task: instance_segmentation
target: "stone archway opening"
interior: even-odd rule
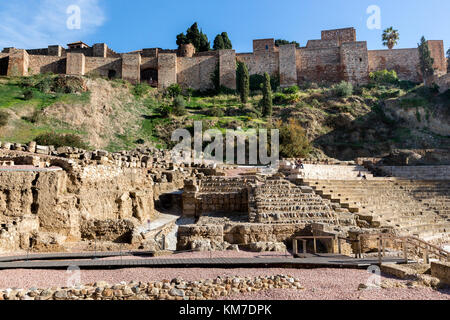
[[[157,87],[158,85],[158,70],[153,68],[149,68],[145,69],[142,69],[141,72],[141,83],[147,83],[153,87]]]
[[[8,67],[9,59],[10,58],[6,57],[4,58],[0,58],[0,76],[7,76]]]

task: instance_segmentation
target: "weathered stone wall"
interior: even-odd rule
[[[122,77],[122,59],[118,58],[109,58],[89,57],[85,57],[85,70],[86,74],[94,74],[98,76],[107,77],[110,75],[110,71],[115,71],[115,77],[120,78]]]
[[[298,48],[296,51],[296,55],[297,77],[299,82],[309,81],[314,82],[328,81],[335,82],[344,79],[344,72],[340,59],[340,50],[338,46],[333,48],[321,48],[317,49],[303,48]]]
[[[135,84],[140,82],[140,75],[141,55],[139,54],[126,54],[122,55],[122,79],[123,79],[132,83]]]
[[[142,223],[148,219],[154,217],[153,183],[146,169],[128,168],[122,168],[113,166],[89,165],[82,167],[74,167],[66,171],[60,170],[56,171],[0,172],[0,221],[2,225],[0,232],[4,236],[7,232],[12,244],[0,246],[0,248],[28,249],[31,244],[30,239],[35,238],[37,233],[42,234],[48,233],[63,236],[66,241],[79,241],[84,235],[90,239],[98,233],[99,238],[110,237],[106,240],[119,240],[127,235],[126,228],[131,230],[130,221],[136,224]],[[87,232],[87,226],[93,225],[99,228],[93,228],[91,233]],[[34,221],[34,225],[29,223],[25,225],[23,221]],[[7,226],[14,222],[16,227]]]
[[[8,76],[27,76],[28,74],[29,62],[29,56],[26,50],[19,50],[13,49],[9,56],[8,72],[7,73]]]
[[[346,42],[341,44],[340,50],[341,64],[344,68],[344,79],[355,84],[362,84],[367,83],[369,79],[368,74],[369,65],[367,49],[367,42]]]
[[[450,262],[431,262],[431,272],[432,276],[437,278],[441,280],[444,284],[450,285]]]
[[[219,71],[220,85],[232,89],[236,89],[236,54],[234,50],[219,50]]]
[[[416,48],[410,49],[377,50],[368,50],[369,72],[379,71],[384,69],[396,71],[400,79],[418,82],[422,82],[422,78],[420,74],[419,63],[419,54]]]
[[[429,40],[428,43],[429,48],[431,52],[431,56],[432,56],[434,60],[434,64],[433,65],[436,71],[437,76],[438,75],[442,75],[447,73],[447,60],[446,58],[443,40]]]
[[[314,49],[315,48],[331,48],[338,47],[339,45],[339,43],[337,39],[333,39],[331,40],[309,40],[307,43],[306,48]]]
[[[32,75],[47,73],[49,72],[57,74],[66,74],[66,58],[56,56],[38,55],[29,55],[29,74]]]
[[[173,65],[167,60],[167,70],[165,67],[166,63],[163,64],[163,69],[160,69],[158,83],[163,82],[161,85],[165,87],[169,84],[172,83],[177,83],[186,88],[190,87],[196,90],[205,89],[211,89],[214,87],[212,82],[211,77],[216,67],[219,62],[219,58],[216,56],[196,56],[192,57],[180,57],[176,58],[176,78],[175,82],[172,80]]]
[[[93,47],[93,56],[95,57],[99,57],[106,58],[108,53],[108,46],[104,43],[100,43],[98,44],[94,44]]]
[[[297,71],[295,67],[296,63],[296,48],[294,44],[289,44],[287,45],[280,46],[279,51],[279,55],[280,63],[279,61],[280,75],[280,86],[284,87],[296,85],[298,82],[297,75]]]
[[[353,28],[340,28],[342,29],[325,30],[321,32],[321,39],[324,40],[328,41],[333,40],[337,40],[339,45],[346,42],[355,42],[356,40],[356,30]]]
[[[237,54],[236,56],[238,61],[245,63],[247,65],[250,75],[254,74],[258,74],[262,75],[266,72],[272,76],[276,75],[277,77],[279,74],[279,53],[274,51],[262,51],[257,53],[253,53]]]
[[[177,83],[177,58],[176,54],[168,53],[158,55],[158,89],[164,89],[168,87],[173,84]],[[189,59],[188,57],[184,59]]]
[[[71,75],[85,75],[85,58],[84,54],[80,53],[69,53],[67,54],[66,67],[66,74]]]

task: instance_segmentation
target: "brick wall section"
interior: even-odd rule
[[[41,74],[51,72],[57,74],[66,74],[66,58],[62,57],[54,56],[32,55],[29,55],[29,74],[32,75]]]
[[[356,30],[353,28],[344,28],[342,29],[326,30],[322,31],[321,35],[321,39],[324,40],[337,40],[339,45],[346,42],[355,42],[356,40]]]
[[[9,76],[27,76],[28,74],[29,62],[29,56],[26,50],[13,50],[9,57],[8,71],[7,74]]]
[[[218,56],[205,56],[183,57],[175,57],[176,61],[176,78],[167,84],[176,83],[185,88],[189,87],[197,90],[212,89],[213,85],[211,77],[218,63]],[[164,73],[162,74],[160,69],[158,76],[159,80],[158,83],[161,81],[165,82]],[[168,68],[169,71],[174,69]]]
[[[297,71],[295,67],[296,63],[296,48],[294,44],[284,45],[279,47],[279,58],[280,80],[280,86],[285,87],[295,85],[298,83],[297,78]]]
[[[140,82],[140,72],[141,58],[140,54],[123,54],[122,57],[122,70],[121,74],[123,79],[130,82],[134,84],[136,84]]]
[[[232,89],[236,89],[236,55],[234,50],[219,50],[219,69],[220,85]]]
[[[158,55],[158,89],[164,89],[168,87],[172,84],[177,83],[177,58],[176,54],[172,53],[162,53]],[[188,57],[184,59],[189,59]]]
[[[67,55],[66,68],[66,74],[71,75],[84,75],[85,73],[85,58],[84,54],[80,53],[68,53]]]
[[[318,49],[300,48],[296,50],[296,56],[297,78],[300,83],[305,81],[318,82],[326,81],[335,82],[343,79],[343,69],[340,60],[340,51],[338,47],[333,48],[326,48]]]
[[[275,42],[273,38],[269,38],[271,39],[261,39],[253,40],[253,52],[257,54],[259,53],[272,52],[278,51],[278,49],[275,45]]]
[[[369,64],[367,50],[367,42],[346,42],[342,44],[340,50],[341,64],[344,68],[344,78],[348,81],[357,84],[361,83],[363,84],[368,82],[368,74]]]
[[[261,52],[258,54],[249,53],[243,54],[237,54],[236,56],[238,61],[245,63],[247,65],[250,75],[254,74],[258,74],[262,75],[266,72],[271,76],[275,75],[279,76],[279,52]]]
[[[118,58],[109,58],[89,57],[85,57],[85,70],[86,74],[93,74],[104,77],[108,77],[110,69],[111,70],[115,71],[115,77],[120,78],[122,77],[122,59]]]
[[[58,45],[48,46],[48,55],[50,56],[54,56],[61,57],[64,51],[64,49],[60,46]]]
[[[101,57],[106,58],[107,56],[108,50],[108,46],[104,43],[100,43],[98,44],[94,44],[93,47],[93,56],[96,57]]]
[[[149,69],[149,68],[153,69],[157,69],[158,67],[158,60],[155,55],[155,57],[144,57],[144,55],[141,59],[141,70]]]
[[[429,40],[428,43],[431,53],[431,55],[434,59],[434,67],[436,70],[437,75],[442,75],[447,73],[447,60],[445,54],[444,45],[443,40]]]
[[[312,48],[310,49],[319,48],[329,48],[338,47],[339,45],[339,43],[337,39],[334,39],[330,40],[309,40],[307,43],[306,48]]]
[[[439,87],[440,92],[443,93],[448,90],[450,89],[450,73],[449,73],[445,75],[437,78],[435,82]]]
[[[418,82],[422,81],[419,68],[419,54],[416,48],[410,49],[377,50],[368,50],[369,66],[369,72],[384,70],[384,69],[391,70],[395,70],[401,80],[408,80]]]

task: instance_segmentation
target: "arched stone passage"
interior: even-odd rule
[[[147,83],[153,86],[157,87],[158,83],[158,70],[153,68],[148,68],[146,69],[142,69],[141,72],[141,82],[143,83]]]
[[[0,58],[0,76],[5,76],[7,75],[8,67],[9,58],[7,57],[3,58]]]

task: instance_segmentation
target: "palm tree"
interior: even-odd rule
[[[393,27],[390,27],[383,31],[382,39],[383,41],[383,45],[388,47],[389,49],[393,49],[394,46],[398,44],[399,36],[398,30],[394,30]]]

